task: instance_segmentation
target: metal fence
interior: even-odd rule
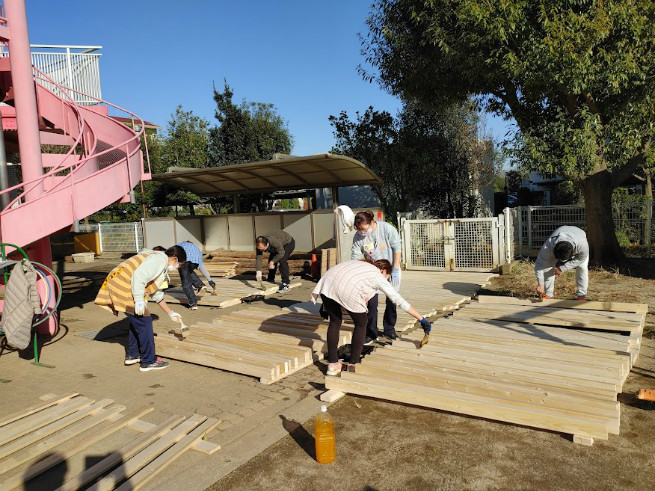
[[[98,230],[99,234],[100,246],[101,252],[137,252],[143,248],[143,237],[142,224],[139,222],[130,222],[128,223],[101,223]]]
[[[97,104],[97,99],[102,99],[101,92],[99,65],[100,54],[94,52],[102,48],[99,46],[71,46],[49,45],[31,45],[32,51],[32,64],[43,72],[55,82],[60,85],[80,91],[82,94],[74,92],[70,94],[79,105],[92,105]],[[58,95],[59,89],[54,85],[44,82],[40,82],[48,89]],[[84,93],[92,97],[84,97]]]
[[[490,271],[511,260],[513,253],[511,220],[508,214],[502,214],[498,217],[459,219],[401,220],[401,231],[403,247],[403,260],[407,269],[461,271]]]
[[[584,206],[574,205],[565,206],[533,206],[512,208],[510,212],[514,229],[513,234],[515,251],[518,256],[535,256],[545,241],[556,228],[563,225],[570,225],[586,230],[586,215]],[[634,200],[613,202],[613,216],[617,237],[622,247],[634,255],[645,255],[650,256],[655,231],[652,226],[653,208],[653,201]]]

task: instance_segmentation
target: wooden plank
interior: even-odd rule
[[[204,440],[199,440],[191,447],[195,450],[205,454],[210,455],[221,449],[221,446],[217,444],[210,441]],[[127,425],[132,429],[144,433],[151,431],[156,425],[152,423],[146,422],[138,419],[134,419]]]
[[[221,420],[210,418],[201,424],[178,442],[169,448],[163,453],[153,460],[119,487],[116,489],[120,491],[127,491],[140,489],[146,483],[169,465],[197,442],[202,440],[203,437],[221,423]]]
[[[78,397],[70,399],[59,405],[48,408],[37,414],[16,421],[5,428],[0,439],[0,445],[4,444],[49,424],[53,421],[57,420],[73,413],[83,408],[91,405],[94,401],[85,397]]]
[[[11,490],[16,488],[60,463],[65,461],[74,455],[116,432],[127,425],[133,420],[139,418],[148,413],[154,410],[154,406],[145,406],[132,411],[125,415],[119,420],[103,428],[95,430],[90,434],[84,434],[74,440],[67,442],[65,445],[59,446],[55,452],[44,459],[31,462],[27,470],[18,474],[7,480],[0,483],[1,489]]]
[[[612,401],[594,401],[574,395],[551,392],[539,388],[496,381],[481,381],[474,378],[448,375],[430,374],[407,373],[396,371],[391,368],[386,369],[364,363],[357,367],[357,374],[375,377],[381,380],[394,380],[423,386],[441,388],[455,393],[462,392],[503,400],[529,403],[539,407],[560,409],[574,411],[581,414],[586,414],[608,418],[613,418],[612,423],[608,430],[618,432],[619,412],[619,403]]]
[[[342,392],[334,390],[326,390],[328,391],[322,393],[320,396],[320,400],[323,402],[332,403],[344,397],[346,394]]]
[[[94,415],[77,422],[56,433],[55,435],[40,441],[35,445],[23,449],[10,455],[0,463],[0,475],[30,460],[43,454],[53,448],[81,434],[118,414],[124,410],[125,406],[115,406],[108,409],[99,411]]]
[[[25,435],[7,444],[0,447],[0,458],[3,458],[51,434],[56,432],[77,421],[85,417],[96,413],[113,402],[111,399],[104,399],[86,407],[78,410],[61,419],[55,421]]]
[[[99,462],[88,469],[66,481],[57,491],[75,491],[81,489],[86,485],[123,461],[130,458],[138,452],[150,445],[151,443],[165,435],[175,426],[181,423],[186,418],[174,415],[165,421],[154,427],[149,431],[135,439],[118,451],[112,453]]]
[[[87,489],[97,491],[109,491],[114,489],[118,483],[129,478],[162,453],[168,448],[176,443],[186,436],[187,433],[207,419],[206,417],[197,414],[192,416],[167,433],[147,447],[132,456],[116,469]]]
[[[349,374],[344,378],[342,373],[342,377],[326,377],[325,383],[326,388],[349,393],[459,413],[571,434],[584,434],[601,439],[608,439],[606,421],[599,418],[579,417],[561,412],[539,408],[526,407],[520,404],[506,404],[487,398],[476,397],[466,394],[457,394],[447,391],[391,381],[379,381],[368,377]]]
[[[485,304],[506,304],[534,306],[536,304],[551,307],[585,310],[595,310],[617,312],[632,312],[642,314],[648,313],[648,304],[641,304],[606,301],[592,301],[582,302],[574,300],[545,299],[541,301],[534,299],[526,299],[510,297],[486,295],[482,295],[477,298],[479,302]]]
[[[161,356],[229,371],[261,378],[272,379],[279,375],[279,369],[276,374],[275,367],[269,367],[255,366],[241,362],[229,357],[220,356],[214,353],[210,354],[199,353],[168,342],[157,342],[157,351]]]
[[[6,426],[8,424],[48,408],[52,406],[60,404],[78,395],[78,392],[70,392],[60,397],[54,396],[56,398],[48,398],[47,401],[41,404],[35,405],[28,408],[6,416],[0,420],[0,427]]]

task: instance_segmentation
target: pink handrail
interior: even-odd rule
[[[60,164],[41,176],[0,191],[0,195],[33,184],[28,191],[24,189],[22,193],[13,200],[10,203],[0,214],[5,212],[11,210],[13,205],[22,198],[39,183],[44,181],[55,174],[75,167],[76,169],[71,170],[71,182],[73,179],[73,175],[80,166],[90,160],[119,149],[123,147],[127,149],[129,144],[138,139],[145,134],[145,125],[142,119],[137,115],[119,106],[82,92],[72,88],[62,86],[55,82],[42,72],[35,67],[33,68],[40,73],[35,78],[43,79],[57,87],[71,102],[64,101],[62,98],[53,93],[59,99],[73,110],[79,119],[80,132],[69,151]],[[84,132],[86,122],[83,117],[79,108],[67,91],[72,91],[94,100],[101,104],[105,104],[125,113],[129,114],[132,118],[133,123],[132,132],[135,134],[125,141],[98,153],[94,153],[64,167],[63,163],[70,155],[79,144]],[[134,155],[141,149],[138,145],[132,152],[126,151],[126,159]],[[135,118],[140,122],[140,129],[138,133],[134,131],[135,126],[134,121]],[[125,159],[121,158],[106,168],[120,164]],[[61,181],[48,191],[48,192],[63,184]],[[146,154],[148,169],[150,172],[149,156]],[[48,90],[44,86],[43,89]]]

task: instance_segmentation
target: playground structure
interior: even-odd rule
[[[113,203],[130,202],[133,198],[132,190],[142,180],[151,179],[147,154],[144,162],[140,138],[144,131],[144,123],[138,116],[115,105],[60,84],[32,64],[24,0],[4,0],[4,9],[0,4],[0,42],[2,46],[0,61],[0,86],[3,139],[0,150],[0,241],[25,249],[30,259],[51,268],[50,236],[69,229],[76,220],[83,218]],[[12,186],[8,185],[6,153],[20,153],[21,183]],[[40,326],[40,332],[55,334],[58,328],[55,314]],[[132,124],[132,129],[109,116],[109,109],[127,114]],[[79,105],[76,100],[84,99],[88,105]],[[52,284],[56,281],[50,277],[45,280]],[[11,255],[13,247],[6,250]]]

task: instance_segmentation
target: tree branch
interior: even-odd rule
[[[643,144],[641,150],[631,157],[625,165],[611,172],[612,182],[614,187],[618,186],[635,173],[637,169],[642,163],[645,157],[646,152],[651,145],[651,141],[649,140]]]
[[[586,91],[583,95],[588,106],[593,114],[599,114],[600,112],[591,94],[587,92]]]

